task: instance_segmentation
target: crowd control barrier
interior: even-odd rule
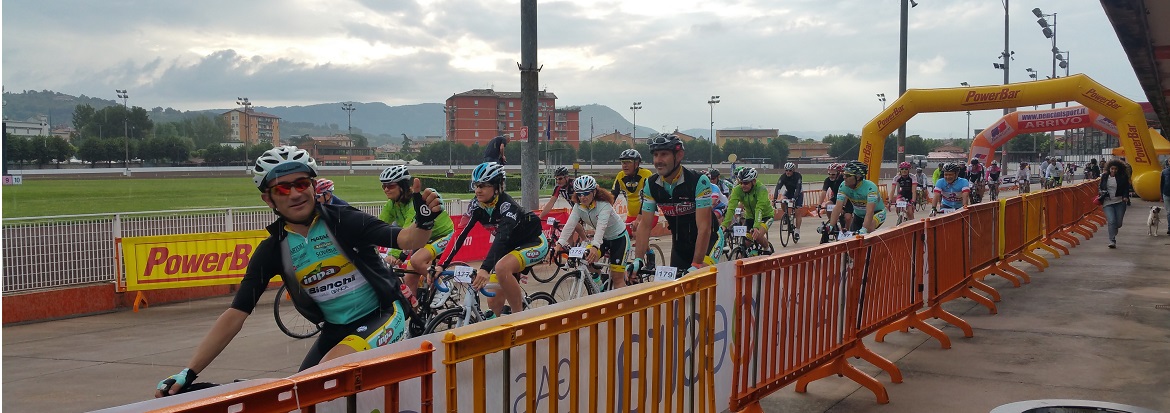
[[[989,275],[995,274],[1009,280],[1015,285],[1019,285],[1019,281],[1011,274],[999,270],[995,265],[998,260],[998,226],[1000,212],[998,203],[982,203],[968,207],[968,247],[972,279],[969,286],[984,291],[992,297],[990,301],[977,294],[969,295],[972,299],[986,306],[992,314],[997,314],[997,309],[994,303],[1001,300],[999,293],[993,288],[982,282]]]
[[[713,355],[716,272],[709,268],[675,282],[659,283],[644,289],[600,299],[580,307],[520,319],[499,326],[463,332],[457,329],[445,334],[445,401],[447,411],[454,412],[464,405],[464,411],[485,412],[489,411],[562,412],[589,411],[716,412]],[[511,357],[516,352],[526,361],[518,398],[512,391]],[[562,400],[562,389],[568,393]]]
[[[221,393],[211,397],[194,397],[197,393],[185,394],[141,402],[105,410],[103,412],[196,413],[242,412],[251,413],[283,413],[292,411],[315,412],[318,404],[346,397],[347,411],[356,411],[356,395],[361,392],[382,389],[387,412],[399,412],[399,400],[417,400],[421,406],[420,413],[433,412],[433,376],[435,372],[432,359],[434,348],[430,342],[424,340],[418,349],[362,361],[283,379],[258,380],[261,384]],[[419,394],[401,394],[400,384],[415,379],[421,380]],[[175,404],[174,399],[193,399]]]

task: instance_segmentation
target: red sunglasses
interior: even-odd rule
[[[273,185],[268,188],[269,192],[274,192],[279,195],[284,196],[290,195],[294,189],[298,192],[304,192],[316,185],[313,179],[306,177],[302,177],[291,182],[287,182]]]

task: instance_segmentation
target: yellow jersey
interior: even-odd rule
[[[627,201],[627,215],[631,217],[637,216],[641,210],[643,188],[647,179],[653,175],[653,172],[645,168],[639,168],[635,175],[627,176],[624,171],[619,171],[615,178],[613,186],[611,190],[614,194],[616,199],[619,194],[624,194]]]

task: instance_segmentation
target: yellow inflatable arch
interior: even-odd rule
[[[1082,73],[1062,78],[1002,85],[937,89],[910,89],[863,127],[859,160],[869,165],[869,179],[876,182],[880,172],[880,165],[886,137],[918,113],[944,112],[1012,108],[1068,101],[1075,101],[1115,122],[1121,144],[1133,169],[1133,181],[1135,192],[1145,200],[1161,201],[1159,184],[1160,170],[1142,108],[1136,103],[1105,87]]]

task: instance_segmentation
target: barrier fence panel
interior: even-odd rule
[[[435,349],[429,341],[423,341],[418,349],[352,363],[315,372],[302,374],[279,380],[267,380],[262,384],[237,390],[225,392],[187,402],[167,405],[170,400],[187,396],[183,395],[151,400],[108,410],[115,411],[146,411],[152,413],[211,413],[234,412],[259,413],[283,413],[293,411],[315,412],[317,405],[328,401],[347,398],[347,411],[355,411],[357,393],[382,390],[387,412],[399,412],[399,400],[419,401],[421,413],[433,412],[433,377],[435,372],[432,360]],[[420,380],[420,393],[404,395],[400,393],[400,385],[415,378]],[[213,388],[206,392],[215,392]]]
[[[1062,195],[1065,189],[1062,187],[1043,191],[1044,201],[1043,217],[1044,221],[1044,236],[1041,243],[1036,245],[1054,254],[1058,259],[1062,254],[1067,256],[1070,252],[1068,247],[1056,242],[1059,237],[1056,236],[1061,229],[1063,224],[1063,209],[1065,208]]]
[[[1020,195],[1000,200],[1000,210],[998,223],[999,227],[999,255],[1000,259],[995,265],[1000,274],[1011,274],[1019,281],[1023,283],[1030,283],[1030,276],[1025,272],[1014,267],[1009,263],[1021,260],[1020,255],[1024,252],[1026,244],[1025,239],[1026,235],[1025,223],[1027,219],[1025,215],[1025,198]]]
[[[763,397],[794,382],[798,377],[830,363],[845,352],[845,331],[855,313],[847,312],[847,283],[850,271],[859,271],[861,267],[854,265],[860,240],[849,240],[802,251],[738,261],[736,267],[734,330],[737,334],[732,345],[733,365],[730,410],[759,409],[758,403]]]
[[[971,286],[988,293],[993,299],[988,300],[973,292],[970,297],[988,308],[992,315],[998,312],[994,302],[1001,299],[999,293],[993,288],[981,281],[988,275],[996,274],[1010,281],[1016,286],[1020,285],[1019,280],[1009,273],[999,271],[995,265],[998,260],[998,246],[999,238],[997,232],[999,220],[999,203],[983,203],[967,207],[966,213],[969,217],[968,222],[968,242],[969,270],[972,275]]]
[[[457,329],[444,336],[446,384],[445,402],[447,411],[459,411],[459,406],[472,406],[467,411],[483,412],[490,411],[616,411],[715,412],[713,363],[716,272],[711,268],[676,281],[595,301],[588,305],[531,317],[498,326],[463,332]],[[519,392],[512,391],[511,356],[518,352],[525,365],[524,375],[517,379]],[[460,377],[471,377],[470,388],[460,387]],[[540,391],[549,391],[551,397],[545,398]],[[553,385],[549,390],[542,379]]]
[[[1024,195],[1025,203],[1024,213],[1025,219],[1025,242],[1026,246],[1023,253],[1020,257],[1023,260],[1032,264],[1041,272],[1050,265],[1046,259],[1038,255],[1033,250],[1044,247],[1043,241],[1043,224],[1044,204],[1045,196],[1043,191]]]
[[[48,217],[21,219],[5,219],[3,227],[3,293],[7,294],[47,288],[113,281],[117,263],[115,252],[113,215],[102,214],[64,217]]]

